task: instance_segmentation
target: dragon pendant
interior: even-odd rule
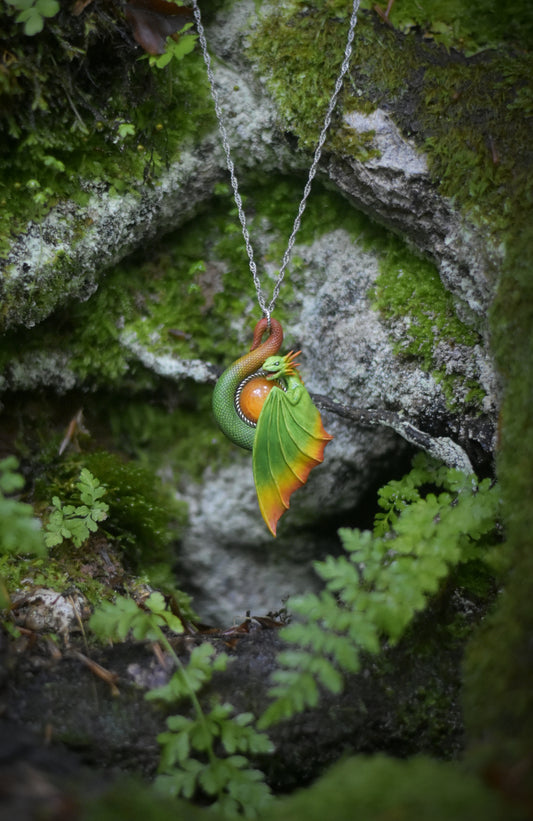
[[[323,461],[325,445],[333,438],[324,429],[320,415],[296,370],[295,358],[300,352],[280,356],[278,352],[283,340],[282,324],[271,318],[269,335],[263,343],[262,338],[269,331],[267,319],[263,318],[256,325],[250,352],[239,358],[223,372],[216,384],[213,396],[213,411],[220,428],[235,444],[252,451],[253,471],[260,510],[271,533],[275,536],[278,521],[289,506],[290,495],[307,481],[310,471]]]

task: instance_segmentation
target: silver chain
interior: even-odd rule
[[[217,88],[197,0],[192,0],[193,9],[199,40],[205,63],[225,155],[249,261],[249,265],[256,290],[258,302],[263,314],[270,324],[270,318],[275,306],[295,242],[296,237],[311,189],[312,182],[315,176],[332,117],[346,72],[348,71],[360,0],[353,0],[353,5],[344,57],[327,110],[301,200],[274,288],[271,301],[267,305],[263,294],[252,245],[236,176]]]

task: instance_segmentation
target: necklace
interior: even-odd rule
[[[306,482],[311,469],[323,461],[325,445],[333,438],[324,429],[320,415],[296,370],[295,358],[300,352],[290,352],[284,356],[278,355],[283,339],[282,326],[272,316],[319,163],[329,127],[345,75],[348,71],[360,0],[353,0],[353,4],[343,61],[329,103],[301,199],[270,301],[266,302],[258,272],[234,166],[199,7],[197,0],[192,0],[196,27],[209,81],[221,138],[248,257],[250,270],[262,315],[255,328],[250,352],[239,358],[226,369],[216,383],[213,396],[213,411],[221,429],[235,444],[252,451],[253,472],[260,510],[272,535],[276,535],[277,522],[289,506],[290,495]]]

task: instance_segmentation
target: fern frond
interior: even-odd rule
[[[279,652],[279,669],[272,674],[271,702],[258,725],[264,728],[318,703],[321,687],[334,693],[341,692],[345,673],[359,670],[361,652],[378,653],[385,639],[391,645],[399,640],[417,613],[423,610],[429,597],[436,593],[444,580],[458,563],[481,557],[488,546],[483,540],[495,530],[500,504],[498,489],[489,481],[477,482],[476,478],[438,464],[423,455],[413,460],[413,470],[401,480],[391,482],[379,491],[378,505],[383,509],[376,517],[373,532],[347,529],[338,531],[346,553],[313,564],[317,573],[325,583],[326,589],[319,595],[312,594],[289,599],[288,607],[296,619],[279,633],[290,648]]]

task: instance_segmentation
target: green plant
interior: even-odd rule
[[[34,35],[42,31],[44,24],[44,19],[53,17],[57,15],[60,9],[60,5],[58,0],[7,0],[7,2],[20,12],[16,15],[16,22],[24,24],[24,33],[30,36]]]
[[[265,817],[265,821],[321,821],[326,818],[342,821],[444,821],[469,821],[482,818],[486,821],[516,821],[523,816],[502,799],[501,793],[485,783],[470,769],[458,762],[446,762],[419,756],[404,760],[376,754],[369,756],[344,757],[308,788],[280,798]]]
[[[13,241],[32,218],[38,223],[59,200],[74,199],[79,205],[88,203],[94,183],[102,183],[111,194],[128,191],[139,197],[179,155],[182,142],[192,135],[198,139],[212,123],[212,109],[203,59],[193,49],[183,60],[173,59],[163,72],[150,66],[148,60],[139,60],[137,49],[123,45],[131,42],[131,34],[120,3],[106,3],[106,14],[99,14],[98,4],[89,4],[82,14],[61,13],[36,37],[26,36],[16,14],[32,17],[32,26],[55,8],[56,0],[15,0],[0,20],[0,40],[9,44],[0,73],[0,146],[0,256],[5,256]],[[76,241],[88,226],[83,219],[73,224]],[[60,252],[50,263],[61,272],[66,257]],[[45,306],[43,298],[32,306],[40,312]],[[165,116],[169,109],[177,113],[176,119]],[[183,41],[195,40],[188,34]],[[2,299],[9,305],[7,292]]]
[[[35,517],[31,506],[15,498],[8,498],[13,494],[22,489],[24,485],[24,478],[17,472],[18,461],[13,455],[0,461],[0,555],[29,554],[43,555],[45,551],[42,535],[40,520]],[[0,576],[0,610],[9,606],[9,595],[2,576]]]
[[[80,473],[79,480],[76,484],[82,505],[63,504],[57,495],[52,498],[53,509],[46,526],[45,543],[49,548],[60,544],[67,539],[71,539],[75,546],[79,547],[87,540],[91,533],[97,531],[99,523],[107,518],[109,506],[100,499],[106,491],[88,469],[83,468]]]
[[[225,670],[229,660],[226,654],[217,654],[214,647],[206,642],[193,649],[186,667],[182,662],[167,638],[164,629],[180,634],[184,631],[180,620],[168,610],[161,593],[153,593],[140,607],[131,599],[119,597],[114,604],[107,602],[95,611],[90,622],[91,629],[101,638],[124,640],[130,631],[135,639],[158,641],[172,659],[176,669],[166,684],[147,693],[146,698],[174,706],[187,699],[192,707],[193,718],[180,713],[167,718],[168,731],[158,736],[161,747],[159,774],[155,785],[158,792],[168,796],[190,798],[200,793],[227,817],[237,817],[241,813],[253,819],[271,798],[261,772],[251,767],[248,755],[272,752],[272,745],[267,736],[254,730],[252,713],[236,714],[232,705],[214,703],[206,713],[199,700],[199,693],[211,679],[215,672]]]
[[[119,543],[133,566],[145,566],[162,561],[170,561],[169,544],[178,537],[181,527],[186,520],[186,503],[177,501],[154,471],[134,461],[125,461],[115,454],[103,450],[84,455],[83,462],[87,468],[99,477],[106,490],[106,500],[109,507],[109,521],[106,525],[106,531]]]
[[[176,669],[166,684],[146,693],[147,700],[160,702],[168,708],[186,700],[191,704],[190,715],[181,710],[167,718],[167,730],[158,736],[162,754],[155,788],[165,797],[197,798],[219,809],[226,817],[254,817],[266,807],[270,795],[260,772],[251,766],[249,757],[272,751],[271,741],[261,730],[319,702],[320,686],[338,694],[343,688],[345,673],[359,670],[361,652],[379,653],[385,640],[389,645],[396,643],[456,565],[472,566],[490,556],[489,549],[498,537],[497,522],[500,503],[498,487],[487,478],[481,482],[420,455],[413,462],[412,470],[399,481],[391,481],[380,490],[373,532],[344,529],[339,532],[346,552],[338,558],[330,557],[314,566],[327,587],[320,595],[311,594],[289,600],[289,607],[296,619],[280,632],[289,647],[278,655],[279,669],[273,674],[272,703],[256,724],[252,713],[236,714],[231,704],[212,703],[207,710],[201,702],[201,692],[217,671],[225,670],[229,659],[207,642],[195,648],[185,666],[170,643],[167,632],[182,633],[180,620],[169,610],[161,593],[153,594],[140,606],[125,597],[98,607],[91,620],[92,630],[102,638],[124,640],[130,632],[135,639],[157,641],[173,660]]]
[[[175,40],[171,37],[167,37],[165,52],[160,55],[147,55],[150,66],[161,69],[166,67],[172,60],[181,61],[185,56],[193,51],[197,39],[197,35],[193,34],[182,36],[185,32],[192,28],[192,22],[184,26],[181,30],[179,38]]]
[[[422,455],[415,458],[412,471],[400,480],[388,483],[379,493],[380,512],[376,518],[373,532],[345,529],[339,531],[346,552],[337,558],[330,556],[324,561],[315,563],[316,572],[326,583],[326,589],[318,595],[310,594],[288,600],[288,608],[298,619],[281,630],[281,635],[290,647],[277,656],[281,668],[274,672],[272,694],[274,700],[261,718],[258,726],[264,728],[318,703],[321,686],[335,693],[343,689],[343,673],[359,671],[361,652],[378,653],[386,640],[390,646],[397,642],[418,613],[425,608],[428,597],[436,593],[451,569],[461,563],[486,558],[488,546],[494,543],[500,501],[498,488],[488,479],[478,482],[476,478],[442,466]]]
[[[21,553],[44,554],[45,550],[43,542],[40,521],[34,515],[32,507],[16,498],[7,498],[24,487],[24,478],[17,472],[18,462],[13,455],[0,461],[0,553]]]

